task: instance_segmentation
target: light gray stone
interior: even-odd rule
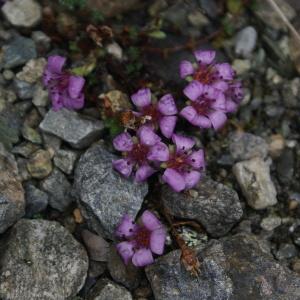
[[[88,257],[82,245],[76,241],[68,231],[58,223],[44,220],[24,220],[20,221],[13,227],[0,255],[0,298],[14,300],[28,299],[33,300],[64,300],[70,297],[74,297],[82,287],[85,281],[88,268]]]
[[[271,179],[270,172],[270,165],[259,157],[236,163],[233,168],[233,172],[237,180],[248,203],[252,208],[257,209],[264,209],[277,203],[276,195],[277,195],[275,187]]]
[[[248,26],[246,27],[240,31],[238,33],[235,39],[235,52],[237,55],[241,55],[242,57],[246,58],[250,56],[255,48],[257,39],[257,32],[253,26]]]
[[[62,150],[62,149],[57,151],[54,157],[54,164],[62,171],[67,174],[71,174],[73,170],[75,162],[77,159],[79,155],[78,153],[70,150]]]
[[[45,132],[52,134],[62,139],[68,143],[75,148],[84,148],[91,144],[95,140],[99,139],[104,128],[103,122],[97,120],[86,118],[73,111],[65,109],[62,109],[56,112],[51,109],[46,115],[44,119],[40,124],[40,128]]]

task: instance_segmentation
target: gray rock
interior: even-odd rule
[[[42,183],[41,184],[42,189],[48,193],[50,197],[49,200],[49,204],[51,207],[60,211],[64,211],[70,204],[73,200],[71,196],[71,185],[63,173],[59,170],[55,168],[51,174],[51,175],[44,179]]]
[[[215,0],[200,0],[200,5],[204,14],[209,16],[209,17],[214,19],[215,18],[219,15],[220,9],[219,11],[219,7]]]
[[[208,178],[204,178],[195,189],[197,191],[191,195],[184,193],[177,193],[171,190],[167,185],[163,186],[161,195],[164,205],[169,212],[176,217],[194,220],[202,224],[210,235],[217,237],[223,236],[241,219],[243,212],[237,193],[230,188],[220,183],[218,183]]]
[[[270,165],[260,158],[257,157],[250,160],[240,162],[235,164],[233,168],[233,172],[241,188],[243,193],[246,198],[248,203],[252,208],[257,209],[264,209],[277,203],[276,190],[270,176]]]
[[[255,236],[246,234],[239,234],[235,236],[222,239],[218,241],[212,240],[204,250],[198,256],[201,262],[199,273],[197,277],[192,275],[186,271],[180,260],[180,250],[173,251],[163,257],[157,259],[155,263],[146,268],[146,274],[152,287],[155,299],[172,300],[238,300],[242,299],[269,300],[290,300],[299,299],[300,287],[300,278],[284,266],[282,266],[268,253],[264,252]]]
[[[13,228],[0,257],[1,262],[0,273],[0,298],[5,299],[18,300],[22,299],[41,300],[63,300],[76,295],[83,285],[86,277],[88,266],[88,257],[82,245],[78,243],[68,231],[58,223],[44,220],[24,220],[18,222]]]
[[[27,142],[22,142],[24,143],[19,144],[12,149],[12,153],[23,156],[23,157],[28,158],[35,152],[39,149],[39,147],[38,145]]]
[[[267,157],[268,153],[268,145],[266,141],[262,138],[258,136],[248,133],[240,132],[236,132],[230,136],[229,145],[229,150],[232,157],[237,161],[247,160],[256,157],[260,157],[263,159]]]
[[[74,194],[78,199],[84,216],[92,230],[108,238],[113,239],[115,229],[124,214],[127,213],[133,217],[135,217],[140,209],[144,198],[148,191],[148,184],[137,184],[121,176],[113,170],[111,161],[118,158],[106,150],[103,145],[97,144],[88,149],[80,159],[75,170],[74,183]]]
[[[27,168],[32,177],[40,179],[47,177],[52,171],[52,167],[51,156],[50,152],[46,150],[39,149],[30,156],[30,158],[27,163]]]
[[[46,132],[54,135],[62,139],[67,142],[75,148],[82,148],[86,147],[96,140],[100,137],[104,127],[103,123],[101,121],[85,118],[72,110],[62,109],[56,113],[52,110],[49,111],[40,125],[41,129]]]
[[[280,244],[280,246],[278,250],[275,254],[277,259],[279,260],[288,259],[292,258],[298,255],[298,253],[297,249],[295,245],[286,243],[287,244]]]
[[[130,290],[132,290],[138,287],[140,283],[142,273],[140,268],[137,268],[132,264],[125,265],[119,254],[118,254],[116,250],[115,245],[113,245],[110,250],[108,260],[107,267],[111,276],[114,281],[121,284]]]
[[[13,155],[8,153],[0,142],[0,234],[4,232],[8,228],[21,218],[25,213],[25,204],[24,191],[21,183],[18,177],[18,167]]]
[[[32,102],[35,106],[40,107],[45,107],[48,105],[49,101],[48,95],[48,91],[45,90],[42,86],[43,85],[37,84],[34,89]]]
[[[118,300],[132,300],[132,296],[131,296],[130,292],[123,287],[107,279],[100,279],[96,284],[94,288],[91,291],[90,295],[88,296],[88,300],[111,300],[109,299]]]
[[[294,175],[295,159],[293,149],[285,148],[282,153],[276,162],[276,170],[278,174],[278,177],[281,183],[285,184],[289,184],[292,180]]]
[[[22,71],[16,74],[17,79],[24,81],[31,84],[35,83],[39,80],[41,79],[44,69],[47,63],[46,59],[44,58],[36,58],[38,59],[33,59],[29,60],[23,68]]]
[[[21,36],[17,36],[8,44],[3,46],[2,51],[3,49],[3,55],[2,64],[4,68],[12,68],[16,67],[21,66],[27,62],[29,60],[37,57],[37,54],[35,45],[32,39],[26,38]]]
[[[22,81],[18,79],[14,79],[14,87],[19,98],[23,100],[30,99],[33,97],[35,89],[34,85],[31,84],[25,81]]]
[[[70,150],[58,150],[55,155],[54,158],[54,164],[62,171],[67,174],[71,174],[73,170],[75,162],[76,161],[78,157],[78,153]]]
[[[282,221],[282,219],[280,217],[276,216],[269,216],[263,219],[262,220],[260,226],[265,230],[270,231],[274,230],[276,228],[281,225]]]
[[[6,1],[2,8],[2,11],[7,20],[14,26],[23,27],[29,28],[34,26],[40,22],[42,15],[42,9],[39,3],[33,0],[14,0],[10,1]]]
[[[245,58],[249,57],[255,48],[257,39],[257,32],[253,26],[248,26],[246,27],[240,31],[238,33],[235,39],[235,54],[240,55]]]
[[[50,49],[51,42],[51,38],[47,36],[44,32],[40,31],[33,31],[31,35],[31,37],[34,41],[36,44],[38,49],[42,51],[40,52],[44,52]]]
[[[25,185],[25,189],[26,209],[26,215],[27,217],[31,217],[38,213],[39,213],[45,210],[48,204],[48,198],[49,200],[48,194],[44,192],[37,188],[33,185],[29,183]]]

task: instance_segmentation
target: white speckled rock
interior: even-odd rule
[[[14,26],[30,28],[36,25],[40,22],[42,15],[42,10],[40,4],[33,0],[14,0],[12,1],[8,1],[2,6],[2,11],[7,20]]]
[[[88,258],[85,250],[81,244],[77,242],[69,232],[58,223],[44,220],[24,220],[18,222],[12,229],[7,241],[0,254],[0,299],[21,300],[21,299],[40,300],[63,300],[76,295],[83,285],[86,277],[88,266]]]

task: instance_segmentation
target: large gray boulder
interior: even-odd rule
[[[146,183],[142,184],[138,184],[129,179],[123,177],[112,168],[112,160],[119,158],[106,150],[102,144],[98,144],[93,146],[84,153],[80,159],[76,167],[74,179],[75,183],[74,188],[74,194],[78,199],[80,205],[84,216],[92,230],[108,238],[113,239],[115,230],[123,215],[127,213],[133,217],[135,217],[140,209],[144,199],[148,191],[148,186]]]
[[[239,300],[243,299],[264,300],[296,300],[300,299],[300,280],[299,276],[277,262],[261,245],[254,235],[240,234],[235,236],[226,238],[219,240],[212,240],[203,251],[197,255],[201,263],[198,277],[191,275],[184,267],[180,261],[180,250],[173,251],[160,258],[153,265],[146,267],[146,274],[150,282],[156,300]]]
[[[4,244],[0,254],[0,299],[21,300],[21,299],[40,300],[63,300],[76,295],[83,285],[86,277],[88,266],[88,257],[82,245],[78,243],[68,231],[58,223],[44,220],[24,220],[18,222],[12,229],[9,236]]]

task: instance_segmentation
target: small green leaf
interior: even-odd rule
[[[113,137],[122,132],[123,130],[122,126],[121,126],[119,121],[115,118],[109,118],[104,121],[105,125],[109,130],[111,136]]]
[[[234,15],[239,13],[242,12],[243,8],[244,8],[243,1],[241,0],[227,0],[227,7],[230,13],[234,14]]]
[[[88,76],[95,68],[96,64],[95,62],[91,62],[93,63],[86,64],[82,66],[71,69],[72,74],[79,76],[84,76],[82,77]]]
[[[165,39],[167,35],[166,34],[165,32],[158,30],[154,30],[156,31],[153,31],[149,33],[148,34],[149,37],[157,39]]]

